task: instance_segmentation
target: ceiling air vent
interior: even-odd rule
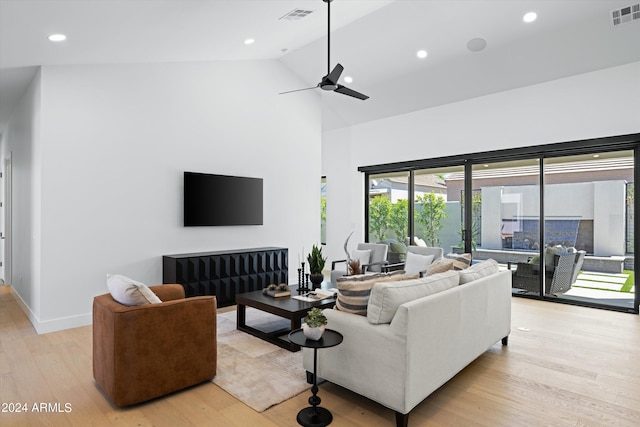
[[[629,22],[636,20],[640,20],[640,4],[635,4],[621,9],[612,11],[612,22],[614,26]]]
[[[295,20],[299,20],[306,17],[310,14],[313,13],[313,10],[299,9],[294,9],[280,18],[278,19],[282,20],[283,19],[292,21]]]

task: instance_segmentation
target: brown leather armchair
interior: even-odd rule
[[[95,297],[93,304],[93,372],[95,380],[109,398],[118,406],[126,406],[141,402],[209,380],[215,376],[217,359],[216,328],[216,299],[212,295],[185,299],[183,286],[170,284],[149,287],[164,302],[137,306],[126,306],[116,302],[109,293]]]

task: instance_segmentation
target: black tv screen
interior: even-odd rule
[[[263,180],[259,178],[242,177],[188,172],[184,172],[184,226],[213,226],[246,225],[263,225]]]

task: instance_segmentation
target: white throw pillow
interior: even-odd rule
[[[146,304],[153,304],[162,302],[145,284],[136,281],[125,276],[107,274],[107,286],[114,300],[124,305],[130,306],[134,306]]]
[[[369,264],[370,261],[371,251],[370,249],[366,250],[360,250],[357,249],[353,250],[351,255],[351,259],[360,261],[360,266],[362,266],[366,264]]]
[[[418,274],[422,272],[426,272],[429,266],[432,262],[434,257],[433,255],[422,255],[411,252],[407,252],[405,262],[405,274],[410,275]]]
[[[460,283],[461,285],[493,274],[499,272],[498,263],[492,259],[488,259],[488,260],[472,265],[466,269],[459,272],[460,276]]]
[[[383,324],[391,322],[399,306],[407,302],[430,295],[458,286],[459,282],[459,272],[451,270],[446,272],[418,279],[391,282],[377,283],[373,286],[369,299],[367,310],[367,318],[370,323],[375,324]]]
[[[425,241],[422,239],[417,237],[417,236],[415,237],[414,238],[414,244],[417,246],[425,247],[427,246]]]

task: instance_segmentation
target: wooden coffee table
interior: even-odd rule
[[[311,302],[307,302],[296,299],[292,297],[299,294],[296,290],[297,285],[290,286],[291,293],[290,297],[285,297],[275,298],[265,295],[260,291],[236,294],[237,314],[237,329],[250,334],[279,346],[293,352],[300,350],[300,346],[289,341],[288,337],[288,333],[301,327],[301,322],[311,308],[316,307],[323,309],[333,307],[336,301],[333,297]],[[289,327],[274,331],[268,332],[258,329],[259,325],[250,326],[246,324],[246,307],[252,307],[290,320]],[[322,285],[323,288],[327,288],[333,285],[328,282]]]

